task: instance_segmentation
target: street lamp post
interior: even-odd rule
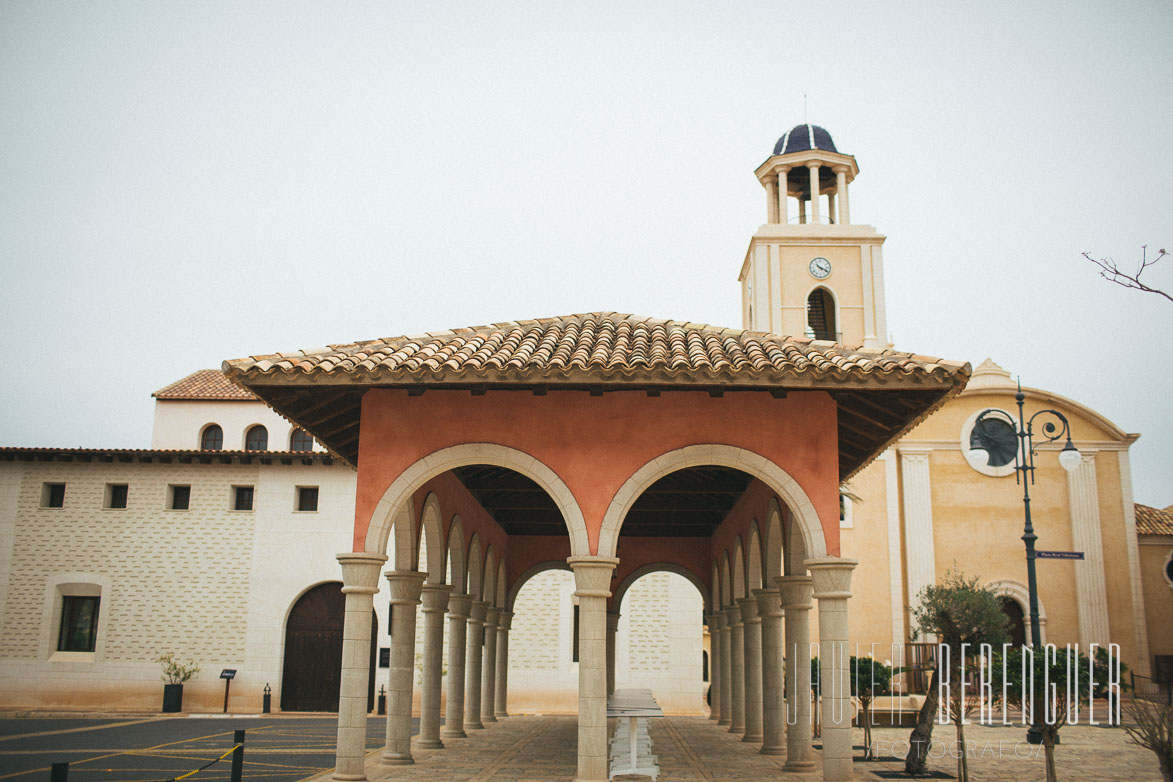
[[[1027,419],[1024,415],[1024,396],[1020,382],[1015,397],[1018,409],[1018,421],[1006,412],[993,408],[984,409],[975,420],[971,436],[971,447],[966,453],[967,460],[975,467],[1004,466],[1013,458],[1017,484],[1022,484],[1025,521],[1022,538],[1026,551],[1031,637],[1031,644],[1036,650],[1041,648],[1041,631],[1039,619],[1035,543],[1037,539],[1031,519],[1029,486],[1034,484],[1034,422],[1042,415],[1041,437],[1047,442],[1055,442],[1065,437],[1065,443],[1058,457],[1061,466],[1069,473],[1077,469],[1081,461],[1081,455],[1071,441],[1069,422],[1063,414],[1053,409],[1040,410]],[[1036,730],[1033,725],[1028,740]]]

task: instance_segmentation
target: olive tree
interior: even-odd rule
[[[871,720],[870,709],[875,696],[889,692],[892,673],[891,667],[872,658],[850,656],[850,673],[851,693],[859,700],[860,714],[860,721],[864,734],[864,759],[873,759],[873,752],[871,736]]]

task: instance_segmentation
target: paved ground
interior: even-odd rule
[[[0,718],[0,780],[47,782],[51,763],[69,761],[69,782],[140,782],[146,780],[168,780],[201,767],[231,749],[234,730],[245,729],[244,779],[262,782],[294,782],[333,768],[337,726],[336,714],[318,716],[212,717],[168,717],[151,716],[96,719],[44,717]],[[187,779],[191,782],[222,782],[229,779],[230,757]],[[371,719],[367,739],[368,749],[383,746],[384,722]]]

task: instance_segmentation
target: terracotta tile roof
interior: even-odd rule
[[[122,462],[158,460],[162,462],[178,461],[184,463],[194,462],[233,461],[250,462],[254,459],[266,463],[276,460],[284,464],[318,461],[329,464],[336,458],[334,454],[318,451],[268,451],[116,448],[112,449],[90,448],[28,447],[0,446],[0,461],[35,461]]]
[[[152,396],[159,399],[176,400],[238,400],[257,401],[257,396],[228,380],[220,370],[206,369],[197,371],[153,393]]]
[[[1134,505],[1138,535],[1173,535],[1173,506],[1163,509],[1159,509],[1137,503]]]
[[[457,383],[578,382],[610,384],[637,383],[774,385],[784,381],[790,387],[819,387],[828,382],[838,386],[865,379],[868,386],[895,378],[949,385],[969,377],[968,364],[890,350],[883,350],[615,313],[589,313],[564,317],[519,321],[337,345],[312,350],[256,356],[224,362],[223,371],[235,381],[274,382],[305,380],[322,383]]]

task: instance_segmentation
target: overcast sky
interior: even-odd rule
[[[227,358],[500,321],[605,309],[740,327],[737,275],[751,234],[765,219],[765,196],[753,173],[783,132],[806,117],[831,131],[839,150],[856,156],[862,170],[851,191],[851,218],[884,232],[888,322],[898,348],[977,363],[990,356],[1028,384],[1087,403],[1140,439],[1132,450],[1136,500],[1161,507],[1173,503],[1170,473],[1173,302],[1108,285],[1080,252],[1133,264],[1145,245],[1173,250],[1172,3],[572,3],[0,2],[0,333],[5,355],[0,386],[0,445],[148,447],[154,389]],[[1147,273],[1173,291],[1173,260]]]

